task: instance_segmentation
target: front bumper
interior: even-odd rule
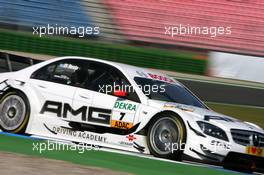
[[[229,152],[228,154],[223,161],[222,164],[224,168],[235,170],[246,172],[264,172],[264,157],[259,157],[251,155],[234,152]]]
[[[184,153],[185,156],[184,159],[206,163],[225,166],[225,168],[248,172],[254,171],[263,172],[264,166],[264,150],[263,148],[262,155],[255,156],[257,155],[250,155],[247,150],[248,147],[244,143],[242,144],[237,143],[233,138],[230,132],[226,134],[228,134],[229,141],[225,141],[217,139],[216,138],[201,134],[198,129],[196,130],[189,125],[190,129],[188,135],[187,142]],[[262,145],[259,146],[262,147]]]
[[[242,152],[235,152],[239,150],[235,150],[231,149],[228,153],[219,152],[215,152],[208,149],[201,144],[200,145],[201,148],[196,150],[195,149],[191,149],[189,150],[193,153],[192,154],[184,155],[183,159],[186,160],[216,165],[223,166],[224,168],[248,173],[253,172],[259,172],[264,173],[264,157],[260,157],[258,156],[252,155]]]

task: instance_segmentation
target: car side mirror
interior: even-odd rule
[[[126,97],[127,95],[126,91],[120,90],[115,90],[114,92],[114,96],[121,97]]]

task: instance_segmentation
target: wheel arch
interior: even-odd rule
[[[150,127],[152,122],[156,120],[162,115],[166,115],[166,114],[170,115],[174,115],[177,116],[182,123],[184,127],[186,134],[187,136],[187,126],[186,122],[180,114],[174,111],[168,110],[162,110],[164,111],[160,111],[153,115],[143,128],[139,131],[137,132],[143,135],[147,135],[147,132],[149,128]]]
[[[30,89],[27,85],[26,87],[26,83],[22,86],[10,85],[8,89],[1,95],[0,100],[7,94],[13,91],[21,93],[26,99],[31,109],[30,111],[32,111],[35,106],[38,103],[36,103],[38,100],[37,96],[34,90]]]
[[[18,92],[24,95],[27,99],[28,100],[27,96],[25,92],[19,89],[15,88],[11,86],[12,87],[10,87],[1,95],[1,99],[7,94],[14,91]]]

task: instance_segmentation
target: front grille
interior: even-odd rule
[[[257,132],[244,130],[235,129],[231,129],[231,131],[232,137],[235,143],[246,146],[249,145],[257,146],[260,147],[264,147],[264,134],[262,134]]]

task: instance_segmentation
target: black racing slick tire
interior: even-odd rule
[[[27,98],[22,92],[16,91],[10,91],[3,95],[0,100],[0,126],[3,131],[13,133],[24,133],[28,123],[30,115],[30,106]]]
[[[175,114],[167,113],[163,113],[165,114],[161,114],[153,120],[150,123],[148,130],[147,139],[148,147],[150,151],[150,153],[156,157],[164,158],[168,159],[177,160],[181,160],[185,146],[186,140],[186,128],[181,118]]]

